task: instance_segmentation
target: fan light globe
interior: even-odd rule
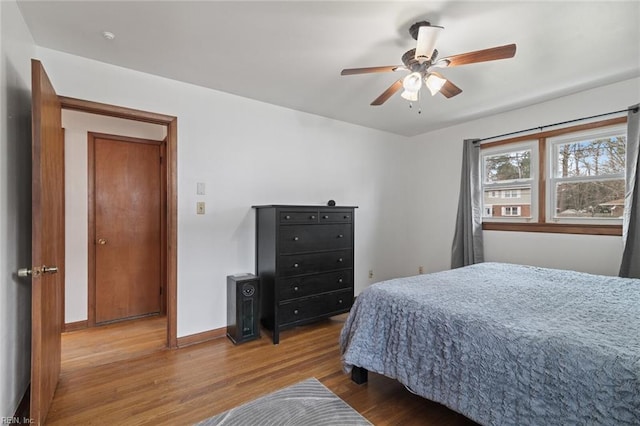
[[[418,100],[418,92],[416,92],[404,90],[402,94],[401,93],[401,97],[411,102],[417,102]]]
[[[406,91],[413,92],[417,93],[420,89],[422,85],[422,75],[418,72],[413,72],[405,77],[403,81],[403,86]]]
[[[441,76],[435,73],[429,73],[425,79],[425,83],[427,87],[433,96],[440,91],[443,86],[447,80]]]

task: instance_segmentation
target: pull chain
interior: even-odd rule
[[[421,99],[419,91],[418,94],[418,114],[421,114],[422,110],[421,105]],[[412,109],[413,109],[413,102],[409,102],[409,108]]]

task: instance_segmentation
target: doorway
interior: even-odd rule
[[[163,141],[89,132],[88,137],[88,297],[88,315],[89,325],[99,325],[119,321],[164,314],[166,289],[163,259],[160,255],[166,245],[165,236],[161,229],[165,229],[166,193],[162,178],[166,173],[163,161],[165,145]]]
[[[160,313],[166,313],[166,347],[177,348],[177,318],[176,314],[177,294],[177,173],[177,117],[170,116],[88,101],[59,96],[63,110],[77,111],[107,117],[117,118],[164,126],[166,137],[163,144],[158,145],[163,157],[162,161],[163,165],[160,175],[160,184],[166,196],[165,201],[159,210],[162,215],[161,228],[162,240],[166,242],[160,245],[159,255],[161,268],[162,296],[160,306]],[[94,248],[95,238],[91,239],[87,238],[89,249]],[[92,304],[90,296],[88,303]]]

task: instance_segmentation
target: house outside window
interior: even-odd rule
[[[532,136],[518,137],[507,140],[486,143],[481,146],[481,163],[483,202],[483,229],[496,230],[614,235],[621,235],[621,226],[624,207],[626,139],[626,116],[608,120],[544,132]]]

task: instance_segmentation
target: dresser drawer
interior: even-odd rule
[[[308,211],[281,211],[279,214],[279,220],[281,224],[289,224],[312,223],[318,223],[319,219],[318,218],[319,216],[317,211],[310,210]]]
[[[288,276],[329,271],[340,269],[353,268],[353,253],[351,249],[346,250],[340,250],[329,252],[304,254],[286,255],[279,255],[277,269],[280,276]]]
[[[316,226],[302,225],[282,226],[279,230],[279,250],[281,254],[290,253],[295,253],[313,251],[344,249],[352,247],[352,224],[326,224]]]
[[[303,297],[333,291],[344,289],[350,289],[352,286],[352,269],[333,272],[292,278],[281,279],[276,283],[279,293],[280,300],[286,300]]]
[[[286,302],[282,302],[279,307],[279,316],[283,326],[289,324],[313,319],[319,317],[324,317],[348,311],[353,303],[353,289],[303,299]]]
[[[319,210],[319,219],[320,223],[352,223],[353,219],[353,214],[351,210],[344,210],[340,211],[332,210]]]

